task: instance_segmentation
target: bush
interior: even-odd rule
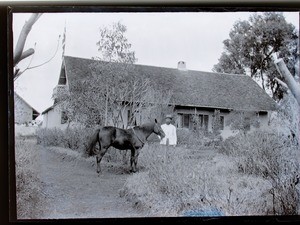
[[[39,155],[38,154],[39,152],[35,144],[35,141],[31,139],[27,140],[23,138],[16,138],[15,145],[15,155],[16,177],[16,186],[17,208],[17,218],[19,219],[23,218],[30,219],[39,217],[42,211],[38,204],[42,201],[43,195],[42,197],[41,190],[42,184],[38,177],[37,173],[40,169],[40,165],[37,164]]]
[[[193,178],[193,184],[186,185],[187,180],[192,181],[190,177],[194,169],[192,164],[185,164],[184,156],[187,150],[183,151],[178,147],[174,148],[170,146],[167,155],[165,151],[166,146],[156,144],[145,145],[139,157],[139,167],[145,167],[146,171],[135,174],[127,180],[122,191],[122,196],[126,196],[138,209],[142,209],[150,213],[162,213],[158,216],[172,215],[176,215],[181,208],[190,201],[194,202],[200,199],[192,200],[195,196],[190,195],[194,188],[200,187],[196,185],[199,180]]]
[[[42,128],[37,130],[37,143],[46,146],[55,146],[59,147],[68,148],[83,154],[84,156],[88,156],[85,151],[89,143],[90,139],[93,134],[95,130],[92,128],[87,128],[74,127],[63,130],[56,128],[52,128],[48,129],[46,128]],[[128,152],[118,150],[112,147],[110,147],[108,151],[105,155],[103,159],[113,162],[117,162],[122,161],[125,163],[129,162],[126,158]],[[95,149],[99,148],[98,144],[96,144]]]
[[[214,147],[219,146],[222,139],[221,140],[221,135],[216,134],[211,132],[208,132],[204,130],[191,130],[183,128],[179,129],[177,129],[177,133],[178,145],[181,145],[190,148],[196,148],[198,149],[204,146],[210,146]]]
[[[214,151],[210,153],[190,150],[182,147],[170,148],[168,156],[169,160],[165,160],[164,155],[165,147],[157,144],[145,145],[141,153],[139,158],[140,172],[129,177],[120,193],[124,197],[131,201],[136,208],[142,210],[150,216],[182,216],[189,212],[201,212],[201,215],[211,216],[211,212],[216,212],[215,216],[224,215],[266,215],[270,210],[271,204],[268,204],[268,191],[271,185],[263,179],[252,176],[238,174],[234,163],[232,163],[231,158],[218,153]]]
[[[64,132],[60,129],[54,128],[50,129],[44,128],[42,128],[37,130],[37,144],[40,144],[44,146],[59,146],[63,147],[63,140]]]
[[[69,148],[76,151],[83,152],[83,150],[87,147],[89,140],[90,136],[92,135],[93,129],[84,128],[86,129],[79,128],[73,127],[75,128],[67,128],[66,130],[62,130],[57,128],[52,128],[48,129],[46,128],[42,128],[37,130],[37,143],[40,144],[44,146],[57,146],[62,147]]]
[[[64,147],[81,152],[86,149],[89,143],[90,137],[93,135],[94,129],[88,128],[81,128],[76,127],[72,128],[69,128],[65,130],[64,129],[63,143]]]
[[[262,177],[269,180],[272,184],[270,192],[273,196],[273,214],[286,215],[296,214],[298,209],[299,194],[295,186],[297,178],[297,174],[299,174],[299,152],[297,144],[292,140],[283,134],[271,132],[268,133],[260,131],[254,131],[256,132],[249,133],[245,135],[241,134],[229,138],[224,141],[220,149],[221,153],[235,157],[238,167],[239,172],[246,174],[251,174]]]

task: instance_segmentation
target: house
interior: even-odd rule
[[[225,136],[231,133],[230,127],[225,123],[232,111],[236,111],[255,112],[260,122],[260,127],[268,126],[270,112],[276,109],[276,103],[265,92],[259,85],[248,76],[188,70],[185,62],[178,62],[177,68],[169,68],[141,65],[134,65],[131,67],[132,73],[138,74],[140,77],[149,79],[154,83],[157,88],[170,90],[172,94],[169,104],[174,106],[174,113],[176,116],[176,126],[179,128],[187,128],[191,129],[193,125],[192,117],[196,115],[204,129],[211,131],[213,125],[212,121],[217,110],[219,112],[220,120],[220,126]],[[88,59],[65,56],[62,65],[59,80],[57,85],[53,91],[54,96],[61,90],[65,88],[71,89],[76,80],[85,78],[91,75],[91,69],[96,62],[101,69],[101,65],[106,66],[108,63],[114,71],[119,71],[125,68],[123,63],[112,63]],[[66,119],[64,114],[59,108],[57,102],[42,113],[44,117],[43,122],[43,127],[66,127]],[[125,119],[128,116],[124,115]]]
[[[36,110],[19,95],[15,92],[14,93],[14,105],[15,123],[18,124],[23,124],[31,122],[31,121],[36,119],[40,114],[37,110]]]

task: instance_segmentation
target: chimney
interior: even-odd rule
[[[187,71],[186,64],[187,63],[183,61],[179,61],[177,67],[178,70],[183,71]]]

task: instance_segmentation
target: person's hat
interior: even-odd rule
[[[164,117],[167,118],[173,119],[172,118],[174,117],[170,114],[168,114]]]

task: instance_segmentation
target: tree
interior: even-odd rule
[[[14,76],[14,78],[20,76],[20,71],[17,67],[17,64],[24,59],[34,54],[34,52],[35,52],[33,48],[29,48],[28,50],[24,51],[24,47],[26,42],[27,37],[36,21],[37,21],[42,14],[43,13],[33,13],[29,19],[30,20],[26,21],[22,29],[17,42],[14,52],[14,64],[13,64],[15,69]]]
[[[27,22],[26,20],[25,23],[18,38],[18,40],[16,46],[14,50],[13,62],[14,70],[14,80],[15,80],[21,76],[25,71],[39,67],[44,65],[51,61],[56,55],[58,51],[60,36],[59,34],[59,36],[56,49],[53,55],[42,63],[38,65],[31,66],[31,64],[33,57],[35,53],[35,49],[33,48],[28,48],[30,49],[24,51],[24,47],[28,36],[34,24],[35,24],[42,14],[43,13],[32,13],[32,14]],[[30,56],[32,56],[30,61],[26,68],[21,71],[17,64],[21,62],[21,61],[29,57]]]
[[[99,31],[100,31],[100,35],[99,40],[96,44],[98,46],[98,50],[100,54],[98,57],[94,57],[94,59],[97,59],[112,62],[116,62],[133,64],[138,60],[135,56],[135,52],[130,50],[131,49],[131,45],[125,35],[126,31],[127,31],[127,27],[119,22],[111,24],[113,25],[106,27],[101,27]]]
[[[277,58],[276,54],[273,54],[273,57],[274,63],[281,77],[281,79],[276,77],[276,81],[286,90],[290,90],[293,95],[298,103],[299,107],[300,105],[300,87],[299,80],[297,83],[297,80],[293,77],[283,60],[284,59],[277,59]],[[295,65],[295,77],[300,76],[298,75],[299,71],[299,62],[298,59]],[[286,83],[281,80],[283,78],[286,82]]]
[[[295,74],[294,78],[281,58],[277,59],[277,54],[273,54],[274,63],[278,71],[282,78],[276,78],[277,82],[281,85],[286,92],[283,98],[279,103],[279,109],[276,116],[277,121],[275,123],[282,127],[285,127],[290,131],[285,133],[290,133],[293,137],[297,139],[297,143],[299,143],[300,121],[300,95],[299,72],[299,57],[295,64]],[[282,80],[283,79],[287,82],[283,82]]]
[[[235,23],[229,35],[230,38],[223,41],[225,50],[219,59],[219,63],[214,66],[213,70],[216,72],[221,72],[239,74],[246,74],[259,81],[263,89],[271,93],[271,96],[276,100],[283,98],[283,90],[275,78],[278,77],[278,73],[272,61],[271,55],[276,52],[280,52],[280,57],[285,60],[289,69],[293,74],[297,53],[297,47],[298,35],[294,26],[286,21],[282,13],[270,12],[266,12],[261,14],[255,13],[251,15],[248,21],[239,21]]]
[[[153,93],[151,90],[152,86],[150,80],[141,78],[134,69],[133,63],[137,61],[135,57],[135,52],[130,49],[131,45],[128,41],[125,35],[127,28],[119,22],[107,27],[100,28],[100,40],[96,43],[101,56],[93,57],[97,60],[89,67],[90,73],[86,78],[75,81],[70,89],[66,91],[59,96],[59,100],[63,109],[67,114],[70,121],[76,121],[88,126],[113,124],[112,125],[125,128],[129,125],[133,125],[136,115],[141,114],[142,110],[150,105],[151,102],[149,93]],[[130,113],[129,118],[129,124],[124,122],[127,120],[123,117],[128,108]]]

